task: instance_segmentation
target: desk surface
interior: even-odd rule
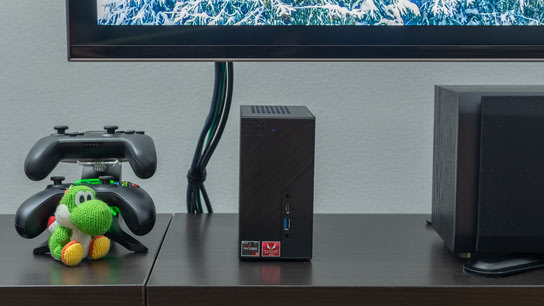
[[[14,215],[0,215],[0,241],[2,246],[0,250],[0,304],[7,302],[12,305],[145,305],[145,285],[151,271],[165,233],[171,219],[171,215],[158,215],[154,229],[148,234],[142,237],[132,235],[150,249],[147,254],[139,254],[129,251],[123,247],[114,243],[109,254],[105,258],[95,261],[86,260],[75,267],[68,267],[55,260],[49,255],[33,255],[33,249],[48,238],[47,232],[33,239],[24,239],[17,234],[14,227]]]
[[[437,235],[425,222],[425,215],[316,215],[314,219],[314,259],[306,262],[240,262],[237,256],[238,216],[233,214],[197,215],[175,214],[148,283],[147,297],[148,305],[170,305],[179,303],[198,304],[212,304],[216,302],[239,304],[271,303],[314,304],[370,303],[375,304],[427,304],[432,303],[473,305],[480,304],[544,304],[544,269],[504,278],[487,278],[463,272],[463,261],[452,254]]]

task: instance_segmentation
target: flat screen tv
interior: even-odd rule
[[[67,0],[69,60],[195,60],[218,61],[258,60],[511,60],[544,60],[544,1],[510,0]]]

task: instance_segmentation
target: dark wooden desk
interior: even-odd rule
[[[197,216],[193,215],[176,214],[169,229],[147,286],[147,305],[234,304],[285,304],[328,305],[349,304],[392,305],[519,305],[544,304],[544,270],[531,272],[505,278],[485,278],[463,272],[461,259],[456,258],[444,245],[435,232],[425,224],[425,215],[316,215],[314,226],[314,259],[307,262],[239,262],[238,257],[237,234],[237,215],[223,214]]]
[[[133,236],[149,248],[148,254],[137,254],[127,250],[119,245],[113,243],[110,253],[103,259],[96,261],[84,261],[75,267],[67,267],[55,260],[49,255],[33,255],[33,249],[48,238],[47,232],[33,239],[24,239],[17,234],[14,227],[14,215],[0,215],[0,244],[0,305],[114,305],[145,305],[145,286],[172,216],[163,214],[157,216],[156,225],[150,233],[141,237]]]

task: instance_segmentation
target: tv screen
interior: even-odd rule
[[[374,60],[438,60],[443,59],[540,60],[544,58],[544,1],[502,0],[225,0],[67,0],[69,55],[70,60],[100,59],[135,60]]]

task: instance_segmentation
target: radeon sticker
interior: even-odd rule
[[[262,244],[262,256],[265,257],[279,257],[280,255],[280,242],[272,241],[263,241]]]
[[[248,257],[259,257],[260,255],[260,242],[258,241],[241,241],[241,256]]]

